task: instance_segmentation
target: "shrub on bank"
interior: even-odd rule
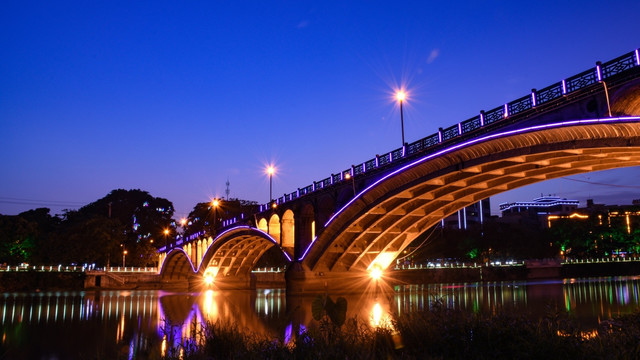
[[[565,359],[569,358],[600,359],[640,358],[640,313],[633,314],[602,322],[596,330],[583,331],[577,323],[564,313],[550,312],[545,318],[532,320],[523,316],[503,313],[490,315],[469,313],[458,310],[452,310],[435,304],[431,310],[392,317],[390,326],[373,328],[358,318],[348,319],[343,326],[338,326],[325,319],[314,324],[292,339],[273,339],[266,336],[245,332],[234,325],[211,323],[204,325],[199,343],[184,344],[181,351],[183,359]]]

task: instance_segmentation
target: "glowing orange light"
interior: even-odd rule
[[[350,173],[346,173],[345,175],[345,179],[347,179],[347,180],[351,178],[351,177]]]
[[[212,202],[212,206],[214,207],[218,207],[219,205],[219,201],[218,199],[214,199]]]
[[[167,229],[164,230],[164,235],[168,235],[169,234],[169,230]]]
[[[212,274],[207,274],[206,276],[205,274],[204,280],[205,284],[209,285],[213,284],[214,280],[214,278]]]
[[[187,222],[186,218],[182,218],[181,221],[180,220],[182,226],[184,227]]]
[[[218,268],[210,267],[211,268],[207,268],[204,274],[203,279],[203,280],[206,285],[210,285],[214,283],[214,280],[218,270]]]
[[[377,280],[381,278],[383,273],[382,268],[377,265],[375,266],[373,266],[370,271],[370,276],[373,278],[371,279]]]

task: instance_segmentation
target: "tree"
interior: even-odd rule
[[[122,249],[121,245],[125,242],[125,234],[124,227],[118,219],[111,219],[101,216],[96,216],[88,219],[77,221],[67,227],[60,233],[55,242],[58,247],[64,250],[60,257],[60,263],[75,263],[80,264],[87,263],[102,266],[120,264]]]
[[[82,226],[93,219],[101,218],[116,221],[110,223],[115,227],[121,226],[122,235],[117,257],[109,259],[112,264],[121,264],[122,251],[127,250],[127,264],[134,266],[145,266],[152,263],[157,249],[164,244],[164,230],[169,229],[171,233],[175,233],[174,224],[172,218],[174,211],[173,204],[167,199],[154,197],[144,190],[128,190],[118,189],[112,191],[106,196],[75,211],[65,213],[65,224],[73,226]]]
[[[19,264],[23,262],[28,262],[36,245],[37,228],[37,224],[30,222],[19,216],[0,216],[0,263],[6,263],[12,265]]]
[[[218,201],[218,206],[214,208],[212,202],[203,202],[196,204],[194,208],[189,214],[187,221],[188,226],[184,235],[190,235],[202,232],[209,236],[216,233],[216,230],[222,227],[223,221],[235,218],[242,223],[243,218],[247,219],[248,215],[256,212],[259,206],[257,202],[238,199],[232,199],[226,200],[222,199]]]

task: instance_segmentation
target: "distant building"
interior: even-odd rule
[[[571,200],[550,195],[536,198],[532,201],[526,202],[515,202],[503,203],[499,205],[503,217],[509,214],[526,214],[530,216],[535,217],[542,215],[557,214],[567,214],[573,212],[579,207],[579,200]]]
[[[548,226],[551,227],[554,220],[561,219],[583,220],[592,219],[592,223],[597,226],[618,227],[624,228],[629,235],[636,229],[640,228],[640,201],[634,199],[632,205],[621,206],[617,205],[613,205],[595,204],[593,199],[588,199],[586,208],[576,209],[570,214],[564,214],[548,215],[547,220]]]
[[[464,208],[449,216],[441,220],[441,224],[443,228],[454,229],[465,229],[476,224],[483,224],[491,216],[490,205],[490,199],[487,198]]]

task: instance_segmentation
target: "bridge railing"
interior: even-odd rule
[[[575,92],[599,83],[610,78],[624,73],[640,66],[640,53],[638,49],[604,63],[597,62],[596,66],[580,73],[557,82],[540,90],[532,89],[531,93],[515,100],[487,111],[481,111],[478,115],[444,129],[440,128],[438,132],[387,153],[353,166],[349,169],[341,172],[285,195],[276,200],[277,204],[285,203],[314,192],[345,181],[352,177],[387,167],[400,160],[421,153],[428,153],[441,144],[468,135],[481,129],[490,124],[495,124],[512,116],[521,115],[540,106],[562,98]],[[270,204],[262,204],[258,210],[261,212],[269,209]]]
[[[91,272],[95,271],[104,272],[125,272],[148,273],[153,273],[157,272],[157,268],[153,267],[96,267],[90,264],[88,265],[34,265],[23,264],[19,265],[0,265],[0,272]]]

